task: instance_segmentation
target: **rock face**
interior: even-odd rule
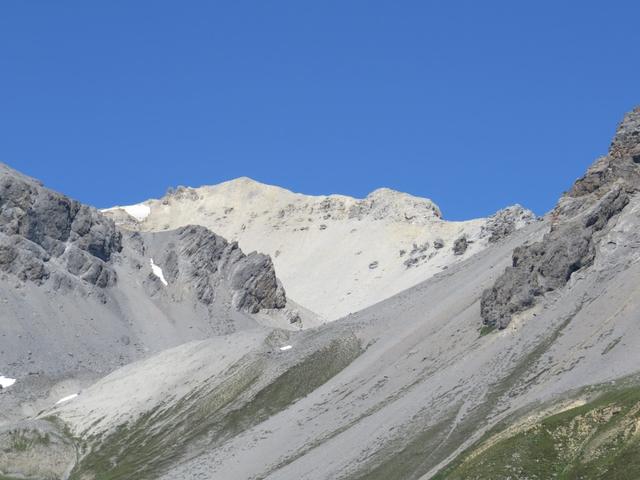
[[[43,187],[35,181],[17,173],[4,165],[0,165],[0,270],[13,273],[23,280],[29,280],[40,283],[49,278],[52,272],[48,265],[53,262],[62,265],[67,272],[99,287],[105,287],[116,282],[115,272],[107,265],[113,254],[121,251],[121,235],[113,222],[94,209]]]
[[[256,313],[262,309],[272,309],[283,308],[286,303],[285,291],[277,279],[273,265],[269,256],[255,252],[245,255],[235,242],[229,242],[204,227],[198,226],[185,226],[173,232],[149,233],[142,234],[143,241],[150,244],[156,252],[162,252],[154,257],[163,265],[164,275],[170,285],[180,285],[187,286],[195,291],[198,300],[207,305],[212,304],[216,298],[221,283],[227,284],[231,291],[233,305],[237,310]]]
[[[583,177],[577,180],[570,191],[564,195],[550,216],[552,224],[549,232],[543,236],[542,241],[519,247],[514,250],[512,264],[496,281],[493,287],[483,293],[481,304],[481,316],[485,325],[505,328],[511,320],[512,315],[530,308],[545,293],[564,287],[574,272],[593,264],[596,254],[596,246],[602,237],[610,228],[612,219],[629,203],[631,195],[635,194],[640,186],[640,169],[636,157],[640,151],[640,109],[636,109],[625,116],[617,131],[608,155],[596,161]]]
[[[61,278],[67,274],[101,288],[117,284],[117,275],[112,261],[118,253],[127,258],[136,254],[132,251],[123,251],[122,234],[112,220],[95,209],[45,188],[38,182],[0,164],[0,271],[14,275],[21,280],[41,284],[54,277],[53,288],[62,285]],[[210,305],[221,285],[226,285],[233,293],[233,306],[239,310],[255,314],[261,309],[282,308],[286,302],[284,290],[277,279],[270,257],[258,253],[244,254],[235,242],[231,243],[203,227],[190,226],[181,228],[176,232],[163,232],[157,235],[165,238],[164,244],[170,244],[165,253],[167,275],[174,278],[182,274],[181,283],[194,287],[198,300]],[[139,253],[146,251],[145,238],[139,237],[130,243]]]

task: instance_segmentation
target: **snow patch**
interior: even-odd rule
[[[157,265],[154,262],[152,258],[151,257],[150,262],[151,268],[154,275],[158,278],[159,278],[163,285],[168,286],[168,283],[165,278],[163,274],[163,270]]]
[[[102,212],[109,212],[117,210],[124,210],[128,214],[140,222],[144,220],[149,216],[151,212],[151,208],[147,205],[142,203],[138,204],[125,206],[120,206],[112,207],[99,210]]]
[[[292,349],[292,346],[291,345],[288,345],[280,347],[281,352],[282,351],[286,351]]]
[[[9,378],[4,376],[0,375],[0,386],[3,389],[7,388],[15,384],[16,380],[16,379]]]
[[[78,393],[75,393],[64,397],[56,402],[56,405],[58,405],[69,401],[77,397],[78,397]]]
[[[142,221],[146,219],[150,215],[151,211],[150,207],[142,203],[133,205],[125,206],[119,206],[103,209],[102,208],[101,212],[108,212],[116,210],[123,210],[138,221]]]
[[[151,212],[150,207],[144,204],[135,204],[137,205],[124,206],[122,209],[137,220],[142,221],[148,217]]]

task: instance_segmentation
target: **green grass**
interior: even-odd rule
[[[7,452],[25,452],[38,445],[47,446],[50,444],[51,440],[49,434],[47,433],[42,434],[36,430],[22,429],[18,429],[9,433],[9,441],[4,450]]]
[[[264,372],[264,360],[256,359],[236,365],[231,375],[214,387],[206,384],[171,406],[155,408],[132,423],[121,425],[116,431],[105,438],[89,438],[90,447],[71,475],[70,480],[90,479],[103,480],[155,479],[159,474],[194,452],[214,448],[235,435],[265,420],[316,389],[352,362],[361,353],[361,347],[355,337],[335,341],[282,372],[270,383],[261,382]]]
[[[396,435],[389,440],[353,473],[344,478],[350,480],[385,480],[391,478],[406,480],[418,479],[455,452],[463,442],[485,425],[487,418],[505,396],[514,394],[529,387],[536,379],[524,381],[531,366],[535,364],[562,333],[564,329],[582,306],[577,306],[575,310],[562,319],[554,330],[550,331],[545,339],[540,341],[529,353],[510,366],[507,374],[496,382],[488,386],[487,392],[481,404],[466,413],[459,421],[455,422],[460,406],[454,389],[441,395],[445,398],[451,397],[449,409],[441,413],[435,424],[425,425],[430,414],[426,408],[423,416],[419,415],[408,425],[396,431]]]
[[[0,449],[0,469],[11,472],[12,476],[6,473],[0,472],[0,480],[57,480],[61,478],[62,472],[57,471],[55,467],[51,468],[45,461],[44,465],[38,465],[39,456],[51,449],[53,453],[59,459],[72,461],[72,458],[64,458],[64,448],[73,448],[73,444],[68,442],[69,438],[54,430],[42,432],[39,428],[25,427],[9,430],[2,434],[0,441],[2,445]],[[26,467],[27,472],[33,472],[28,476],[20,470],[20,465],[29,465],[29,461],[33,462],[30,467]]]
[[[595,400],[586,404],[543,419],[510,436],[498,439],[494,433],[463,454],[448,467],[435,476],[433,480],[492,480],[511,479],[606,480],[636,480],[640,478],[640,387],[632,387],[604,394]]]
[[[480,330],[479,333],[481,337],[491,333],[497,329],[495,325],[483,325]]]

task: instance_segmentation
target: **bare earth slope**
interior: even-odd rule
[[[311,196],[294,193],[279,187],[262,184],[245,177],[219,184],[197,188],[179,188],[159,200],[150,200],[138,205],[109,209],[104,211],[125,228],[147,231],[160,231],[188,224],[203,225],[231,240],[238,241],[243,250],[265,252],[271,256],[290,298],[328,320],[334,320],[373,304],[420,282],[475,253],[533,220],[534,214],[518,206],[510,207],[490,218],[451,223],[442,219],[439,208],[431,201],[388,189],[376,190],[362,200],[340,195]]]

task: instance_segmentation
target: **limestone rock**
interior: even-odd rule
[[[68,272],[92,284],[103,287],[115,283],[115,273],[107,264],[113,255],[121,250],[121,235],[113,221],[105,217],[96,210],[43,187],[40,183],[16,172],[4,165],[0,165],[0,232],[3,236],[1,241],[4,252],[0,261],[0,269],[13,273],[23,280],[42,282],[50,275],[47,263],[52,258],[58,259]]]

